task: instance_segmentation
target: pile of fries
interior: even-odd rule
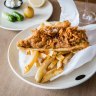
[[[30,69],[34,66],[36,66],[38,70],[37,71],[35,77],[36,82],[40,83],[44,83],[50,81],[50,79],[59,74],[63,72],[65,64],[67,64],[74,54],[75,53],[70,52],[60,51],[46,50],[47,51],[43,50],[45,51],[41,50],[43,51],[31,50],[32,51],[28,50],[26,52],[27,55],[33,55],[31,60],[29,64],[28,63],[26,67],[25,65],[24,73],[26,74],[29,70],[30,72]]]

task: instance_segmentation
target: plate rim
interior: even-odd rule
[[[18,37],[21,33],[22,35],[23,31],[25,32],[25,31],[30,29],[31,28],[40,24],[40,23],[33,25],[25,29],[26,30],[23,30],[14,37],[11,41],[8,48],[7,55],[8,63],[11,69],[15,75],[23,81],[32,86],[44,89],[51,89],[55,90],[60,89],[66,89],[74,87],[83,83],[89,79],[94,75],[96,71],[93,72],[88,75],[87,77],[76,84],[75,85],[73,84],[69,86],[68,86],[64,87],[66,86],[62,87],[64,86],[58,87],[54,87],[46,86],[48,87],[40,85],[39,85],[29,81],[25,79],[17,73],[15,69],[13,68],[11,63],[10,60],[9,56],[10,50],[11,45],[17,36]],[[53,20],[52,22],[54,22]],[[55,22],[56,22],[56,21],[55,20]]]
[[[11,30],[11,31],[21,31],[26,29],[32,26],[32,25],[28,26],[28,27],[23,29],[21,28],[21,29],[18,28],[17,30],[16,28],[8,28],[8,27],[5,27],[0,24],[0,28],[2,28],[7,30]],[[52,8],[50,15],[48,18],[46,18],[46,20],[44,20],[37,23],[37,24],[41,22],[47,21],[52,16],[52,13],[53,13],[53,6],[52,3],[49,0],[46,1],[51,5],[51,8]],[[33,25],[34,25],[34,24]],[[36,25],[36,24],[35,25]]]

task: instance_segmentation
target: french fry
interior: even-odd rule
[[[57,65],[57,69],[61,68],[63,66],[63,62],[62,61],[58,61]]]
[[[36,73],[35,78],[36,82],[40,82],[46,72],[46,70],[48,66],[52,61],[53,63],[54,57],[47,56],[47,57],[44,61],[43,63],[39,68]]]
[[[56,69],[58,68],[55,68],[51,70],[46,73],[42,79],[41,83],[44,83],[50,81],[50,79],[59,74],[63,72],[63,69],[62,68]]]
[[[57,52],[55,51],[50,50],[49,52],[49,56],[56,56],[57,54]]]
[[[62,55],[57,55],[56,58],[57,60],[62,61],[64,58],[64,56]]]
[[[29,64],[26,65],[24,70],[24,74],[28,72],[32,67],[37,60],[39,55],[39,52],[38,51],[34,51],[34,54],[32,55],[34,55],[31,60]]]
[[[38,69],[40,67],[40,63],[37,61],[36,60],[35,65]]]
[[[55,51],[49,51],[49,55],[52,56],[54,52]]]
[[[46,58],[47,55],[43,53],[40,53],[41,58]]]
[[[48,70],[53,69],[57,63],[59,61],[56,59],[48,66]]]
[[[41,66],[44,60],[43,58],[38,58],[38,61]]]
[[[73,54],[74,53],[71,53],[66,56],[65,57],[63,61],[63,64],[67,64],[70,59],[72,58]]]
[[[58,69],[62,67],[63,66],[63,62],[61,61],[63,61],[65,57],[62,55],[60,54],[55,57],[58,59],[57,68]]]

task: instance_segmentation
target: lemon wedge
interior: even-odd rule
[[[40,7],[44,5],[46,1],[47,0],[28,0],[29,4],[34,7]]]

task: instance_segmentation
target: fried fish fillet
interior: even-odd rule
[[[64,21],[66,22],[59,22],[55,23],[50,26],[46,25],[43,25],[43,26],[33,30],[32,34],[33,35],[27,38],[28,39],[18,41],[17,43],[17,47],[20,49],[25,49],[23,50],[32,49],[40,49],[38,50],[42,49],[41,50],[45,49],[43,50],[51,49],[63,51],[69,51],[80,50],[85,48],[89,46],[88,37],[87,39],[86,31],[84,30],[79,30],[78,27],[71,27],[71,25],[69,21]]]

